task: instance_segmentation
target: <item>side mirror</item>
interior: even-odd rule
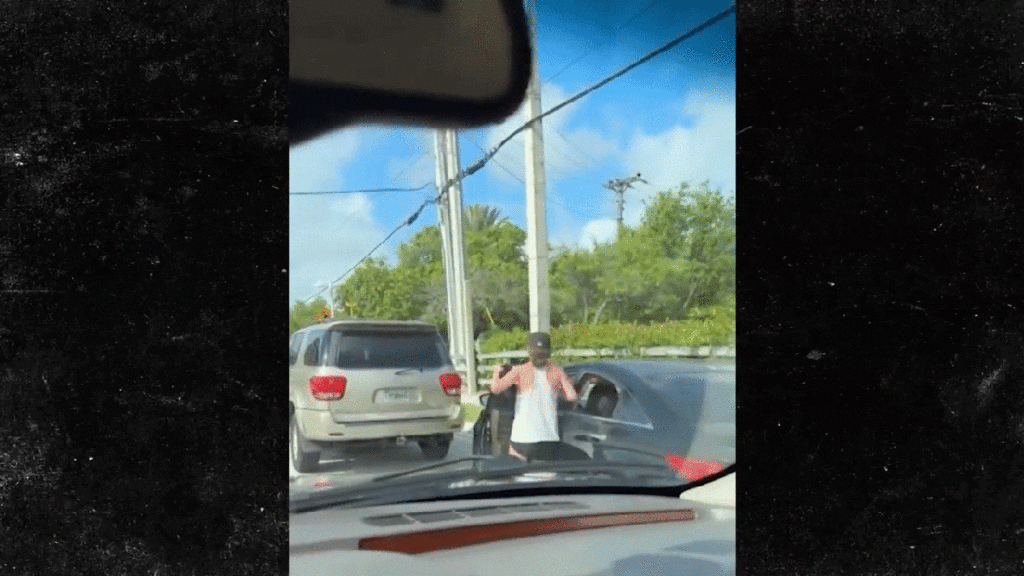
[[[488,402],[493,395],[491,392],[484,392],[479,395],[479,401],[482,406],[487,406]]]
[[[429,124],[439,127],[471,127],[500,121],[515,111],[524,98],[531,71],[532,55],[523,0],[360,0],[352,3],[335,0],[291,0],[289,12],[290,56],[289,60],[290,138],[292,145],[357,121],[383,120],[389,123]]]

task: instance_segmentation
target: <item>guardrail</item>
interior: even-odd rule
[[[626,348],[580,349],[561,349],[553,353],[553,357],[558,359],[577,358],[707,358],[712,357],[735,358],[735,348],[731,346],[707,346],[685,347],[658,346],[637,349],[637,353],[632,353]],[[489,380],[492,364],[508,364],[512,359],[527,358],[529,354],[523,349],[481,354],[477,355],[477,371],[481,384]]]

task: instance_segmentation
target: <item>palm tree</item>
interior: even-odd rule
[[[472,204],[465,209],[463,217],[464,219],[463,223],[465,231],[482,231],[499,226],[504,223],[509,222],[508,218],[501,215],[499,209],[494,207],[480,204]]]

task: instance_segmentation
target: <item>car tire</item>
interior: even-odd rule
[[[442,436],[440,437],[432,437],[423,439],[418,442],[422,451],[424,458],[428,460],[442,460],[447,456],[451,441],[448,437]]]
[[[315,472],[319,464],[320,452],[316,450],[310,450],[309,443],[303,436],[299,428],[294,413],[290,419],[289,452],[292,463],[296,471],[300,473],[310,473]]]

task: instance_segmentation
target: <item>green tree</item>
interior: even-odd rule
[[[325,299],[321,297],[317,297],[309,303],[299,301],[295,302],[289,312],[289,334],[293,333],[297,330],[317,322],[321,316],[329,311],[329,306]]]
[[[415,297],[417,291],[421,283],[422,274],[416,268],[399,266],[392,269],[383,258],[370,258],[356,269],[353,273],[336,291],[336,297],[341,307],[346,313],[366,318],[387,319],[412,319],[422,316],[422,307]]]
[[[684,182],[677,190],[661,192],[646,205],[641,223],[635,228],[621,226],[615,241],[597,245],[593,250],[567,250],[557,254],[552,263],[552,315],[555,322],[577,321],[594,324],[607,320],[634,322],[662,321],[686,318],[692,309],[720,304],[728,300],[734,292],[735,209],[732,201],[723,198],[720,192],[709,189],[706,183],[692,191]]]
[[[675,293],[680,299],[678,304],[682,314],[694,306],[709,306],[719,303],[734,293],[735,275],[735,206],[733,200],[724,198],[719,191],[710,189],[706,182],[693,191],[685,182],[676,190],[660,192],[647,206],[641,222],[635,232],[638,237],[654,246],[673,262],[672,268],[674,275],[667,279],[666,293]]]
[[[602,263],[589,251],[582,249],[560,251],[552,260],[550,274],[552,321],[556,325],[570,322],[597,323],[608,301],[607,296],[597,284],[604,270]]]
[[[347,311],[361,317],[396,319],[419,319],[434,323],[446,330],[447,316],[447,299],[440,231],[437,226],[427,226],[418,231],[412,238],[398,247],[396,265],[390,266],[382,259],[369,259],[335,290],[338,301],[349,307]],[[526,265],[522,250],[526,233],[500,214],[497,208],[481,205],[471,205],[464,212],[464,236],[468,279],[475,317],[485,319],[488,325],[509,328],[526,325],[528,320],[528,305],[526,283]]]
[[[509,223],[508,218],[501,216],[499,208],[478,204],[474,204],[467,207],[464,211],[464,228],[468,231],[483,231],[497,227],[504,223]]]

